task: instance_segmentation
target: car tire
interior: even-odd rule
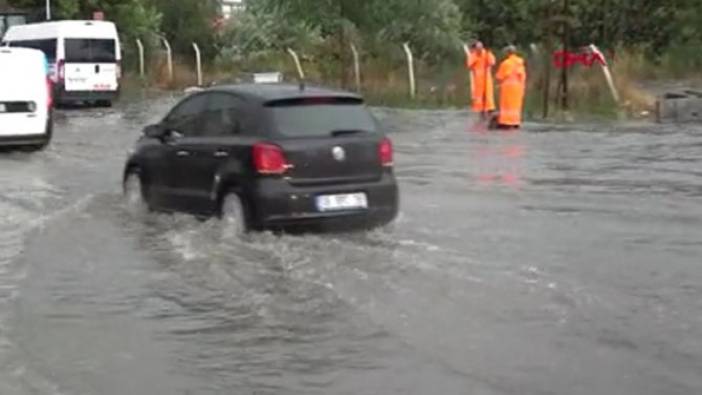
[[[247,233],[250,229],[247,217],[246,207],[237,193],[230,191],[224,195],[221,201],[220,210],[220,218],[224,235],[228,237],[240,237]]]
[[[98,107],[107,108],[111,108],[113,105],[112,101],[110,100],[100,100],[96,102],[96,104]]]
[[[49,117],[45,131],[45,136],[44,140],[40,143],[21,147],[21,150],[25,152],[36,152],[43,151],[50,143],[52,138],[53,132],[53,122],[51,116]]]
[[[137,170],[132,170],[125,176],[123,187],[123,193],[126,206],[129,212],[135,215],[144,215],[149,211],[149,207],[144,190],[144,184],[140,174]]]

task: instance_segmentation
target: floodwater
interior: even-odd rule
[[[108,110],[73,110],[58,114],[54,144],[44,153],[0,153],[0,395],[224,394],[702,394],[702,127],[645,124],[527,125],[521,132],[479,132],[466,112],[378,110],[378,116],[395,141],[397,170],[402,194],[402,212],[394,227],[366,233],[295,236],[255,234],[242,241],[222,240],[216,224],[178,215],[152,214],[142,219],[129,216],[121,201],[120,179],[123,162],[142,126],[157,119],[175,100],[168,98],[153,98]]]

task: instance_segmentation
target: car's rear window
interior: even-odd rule
[[[115,63],[117,59],[116,52],[116,41],[113,39],[66,39],[64,44],[65,46],[65,57],[67,63]]]
[[[293,137],[310,137],[329,136],[338,131],[344,132],[357,131],[374,133],[378,130],[375,120],[360,100],[330,99],[302,99],[296,100],[282,101],[268,104],[278,132],[284,136]]]

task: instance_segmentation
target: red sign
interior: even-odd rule
[[[607,64],[603,55],[598,52],[585,51],[578,53],[573,53],[561,50],[554,53],[553,56],[553,62],[555,67],[560,69],[563,68],[569,68],[574,66],[580,64],[586,67],[590,67],[596,63],[602,66],[606,66]]]
[[[93,20],[99,21],[103,21],[105,16],[103,11],[96,11],[94,12],[93,13]]]

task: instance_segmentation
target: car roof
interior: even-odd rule
[[[114,39],[119,41],[116,26],[113,22],[105,21],[79,20],[70,20],[68,21],[57,21],[33,23],[13,26],[8,29],[4,37],[4,41],[15,41],[41,39],[66,38],[79,38]]]
[[[212,91],[229,92],[263,104],[280,101],[314,98],[329,98],[352,99],[363,103],[363,98],[359,95],[349,92],[314,86],[302,86],[294,84],[238,84],[234,85],[225,85],[209,88],[205,91]]]
[[[46,91],[46,78],[48,73],[48,69],[45,56],[43,52],[34,49],[18,48],[0,47],[0,93],[6,98],[7,93],[14,97],[16,94],[33,93],[38,86],[43,86]]]
[[[9,55],[13,59],[19,62],[25,62],[30,58],[34,60],[40,61],[44,60],[45,54],[41,51],[36,49],[16,47],[0,47],[0,53],[4,55]],[[3,60],[7,62],[7,57]]]

